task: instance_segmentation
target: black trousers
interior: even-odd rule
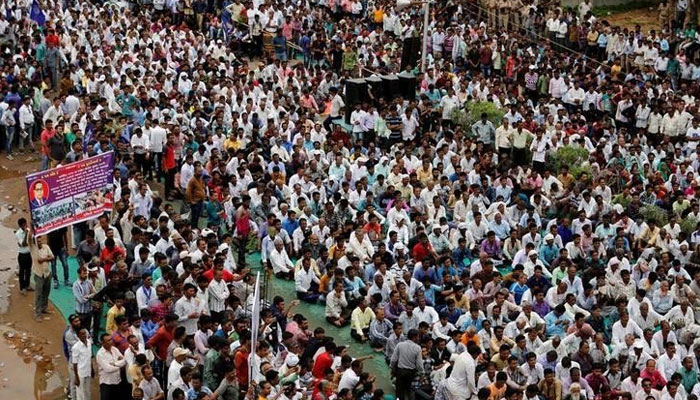
[[[145,177],[148,171],[147,164],[146,154],[144,153],[140,154],[138,153],[134,153],[134,162],[136,166],[137,172],[139,172]]]
[[[165,197],[172,196],[172,192],[174,191],[175,186],[174,179],[175,181],[175,176],[177,171],[175,167],[171,169],[166,171],[165,176],[165,182],[164,187],[165,193]]]
[[[397,400],[415,400],[415,395],[411,388],[413,380],[415,376],[415,371],[410,369],[397,368],[396,373],[396,392]]]
[[[121,391],[120,385],[116,385],[100,384],[100,400],[115,400],[119,399]]]
[[[19,278],[20,290],[25,290],[29,288],[30,284],[32,262],[31,253],[18,253],[19,274]]]

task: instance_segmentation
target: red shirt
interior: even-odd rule
[[[413,247],[412,252],[413,258],[418,262],[423,262],[421,261],[430,255],[430,244],[425,245],[424,246],[422,242],[419,242]]]
[[[41,146],[41,151],[43,155],[49,155],[49,149],[48,144],[50,139],[56,134],[56,130],[54,129],[48,130],[50,129],[45,129],[41,132],[40,136]]]
[[[177,164],[175,158],[175,150],[174,146],[167,146],[166,149],[165,153],[163,157],[163,166],[165,170],[170,170],[174,168],[176,168]]]
[[[114,263],[114,259],[117,254],[121,254],[124,259],[126,255],[124,250],[119,247],[115,246],[111,251],[105,247],[100,254],[100,259],[104,264],[104,268],[105,276],[109,277],[110,270]]]
[[[312,373],[315,378],[322,379],[324,376],[324,372],[327,368],[331,368],[333,361],[333,355],[327,352],[324,352],[318,356],[313,366]]]
[[[225,282],[229,283],[235,280],[234,275],[230,272],[224,269],[223,271],[222,269],[222,278]],[[211,268],[201,274],[205,277],[206,277],[210,283],[213,279],[213,274],[214,270],[215,269]]]
[[[167,350],[170,344],[173,340],[173,330],[168,330],[165,326],[161,326],[156,332],[156,333],[148,342],[148,343],[154,351],[157,357],[162,360],[166,360],[167,356]]]
[[[236,375],[239,382],[248,383],[248,369],[249,371],[248,362],[249,352],[245,348],[241,347],[241,348],[237,350],[234,359],[234,364],[236,371]]]
[[[640,378],[643,379],[647,379],[647,378],[651,380],[652,387],[660,391],[667,383],[665,379],[658,370],[654,370],[653,373],[649,373],[645,367],[640,373]]]
[[[122,334],[119,330],[116,330],[112,335],[112,339],[115,347],[123,354],[129,346],[128,340],[127,339],[131,332],[129,332],[126,336]]]
[[[48,47],[54,47],[58,46],[60,41],[58,36],[55,34],[51,34],[46,36],[45,40]]]

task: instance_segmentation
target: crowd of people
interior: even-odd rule
[[[28,221],[22,218],[16,231],[21,294],[35,290],[35,320],[42,322],[51,290],[72,290],[76,305],[63,338],[70,378],[68,395],[75,400],[90,399],[94,381],[101,400],[378,399],[391,395],[378,387],[374,374],[348,348],[367,345],[386,361],[398,399],[478,400],[697,400],[700,320],[700,194],[699,37],[695,1],[660,2],[656,27],[620,28],[594,16],[590,0],[573,7],[535,0],[447,2],[430,5],[377,0],[265,1],[154,0],[136,3],[0,0],[0,128],[6,157],[38,151],[43,170],[113,150],[113,212],[36,238]],[[415,76],[415,96],[373,90],[358,102],[346,97],[348,79],[396,73]],[[294,282],[295,300],[269,292],[259,314],[253,316],[254,271]],[[402,53],[405,39],[419,38],[427,28],[425,65],[412,64]],[[349,331],[355,343],[341,343],[326,334],[323,323]],[[325,321],[310,327],[308,314],[325,306]],[[68,254],[78,259],[77,278],[72,282]],[[429,26],[422,26],[424,9],[430,9]],[[261,266],[248,262],[259,252]]]

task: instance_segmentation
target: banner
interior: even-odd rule
[[[97,217],[105,212],[110,212],[113,207],[113,175],[114,155],[112,151],[70,164],[28,175],[26,179],[29,207],[35,236],[43,235],[57,229]]]

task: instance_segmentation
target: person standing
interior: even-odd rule
[[[223,279],[223,266],[215,266],[214,268],[213,279],[208,288],[209,294],[209,298],[208,296],[210,313],[214,322],[218,324],[222,321],[222,318],[226,309],[226,301],[229,297],[230,293],[226,283]]]
[[[17,241],[18,247],[19,282],[20,288],[20,292],[22,295],[26,295],[27,290],[30,290],[30,280],[32,264],[32,260],[28,238],[29,236],[27,220],[21,217],[18,221],[18,228],[15,232],[15,236]]]
[[[120,386],[122,382],[121,375],[121,369],[126,366],[126,362],[124,358],[117,348],[113,346],[112,336],[106,333],[101,336],[102,345],[96,355],[96,360],[98,368],[99,389],[100,393],[100,400],[115,400],[119,398],[120,390]]]
[[[165,173],[164,192],[165,192],[166,200],[171,201],[173,200],[173,192],[175,189],[175,175],[177,171],[176,145],[174,135],[168,135],[164,153],[162,160],[162,168]]]
[[[70,398],[75,398],[76,393],[75,392],[76,387],[75,385],[76,375],[74,373],[72,348],[79,340],[79,332],[81,328],[81,322],[77,314],[71,314],[68,318],[69,323],[65,330],[62,338],[63,342],[64,354],[66,357],[68,365],[69,379]]]
[[[36,246],[34,254],[35,259],[33,260],[32,269],[35,285],[35,298],[34,317],[37,322],[41,322],[41,314],[48,314],[48,300],[51,288],[51,274],[50,263],[55,259],[54,255],[49,246],[45,242],[47,237],[43,236],[36,237]]]
[[[54,282],[54,289],[59,289],[59,281],[57,271],[57,262],[60,260],[63,270],[63,278],[65,286],[70,286],[67,252],[68,234],[67,228],[64,227],[48,234],[48,244],[55,257],[51,262],[51,271]]]
[[[203,179],[203,168],[201,163],[198,161],[194,163],[194,174],[187,184],[185,195],[185,198],[190,207],[190,223],[193,229],[198,229],[199,225],[199,220],[203,210],[204,205],[204,201],[206,198],[206,186]]]
[[[74,388],[70,392],[74,392],[76,400],[91,400],[91,379],[94,374],[92,362],[92,343],[88,329],[82,327],[78,333],[78,341],[72,346],[71,351],[72,369],[74,376]]]
[[[88,268],[84,265],[78,268],[78,278],[73,285],[73,292],[75,303],[75,310],[79,318],[80,318],[82,327],[89,330],[91,326],[93,311],[91,298],[97,292],[89,279],[88,281]]]
[[[398,399],[407,400],[413,400],[415,397],[415,393],[411,391],[412,383],[415,376],[423,373],[424,365],[422,358],[422,350],[419,344],[419,331],[416,329],[411,329],[408,333],[407,340],[398,344],[395,349],[391,359],[392,374],[396,377],[396,394]]]

